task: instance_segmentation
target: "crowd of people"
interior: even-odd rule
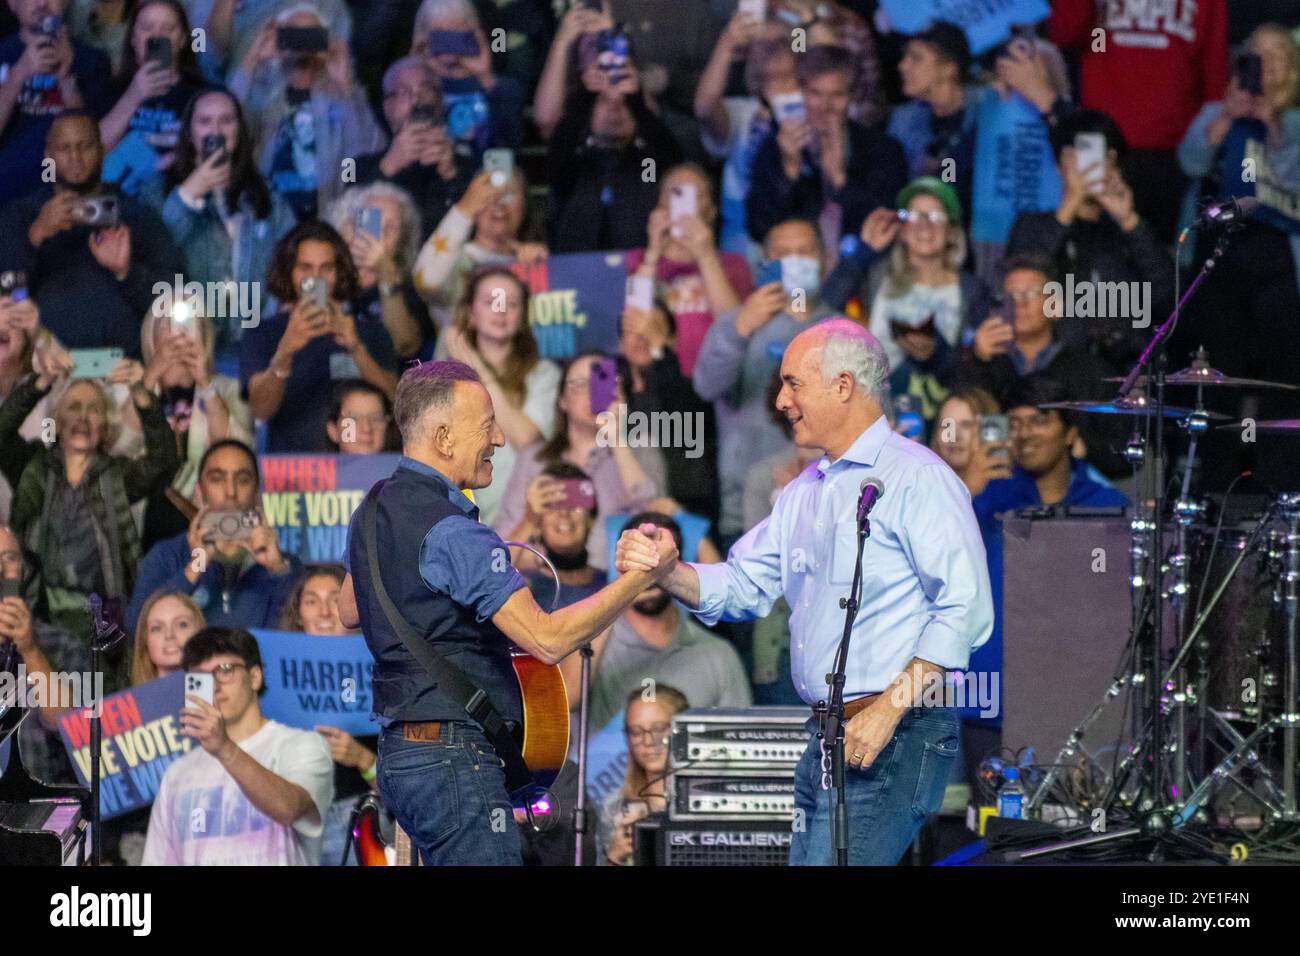
[[[376,785],[376,741],[329,727],[293,730],[261,715],[262,661],[252,628],[340,635],[341,565],[306,565],[286,550],[261,505],[259,456],[283,451],[369,455],[400,450],[392,402],[403,369],[434,357],[461,360],[481,376],[505,437],[478,515],[506,540],[531,543],[510,556],[546,609],[594,592],[611,572],[611,543],[626,520],[669,528],[686,559],[714,562],[768,514],[781,489],[820,457],[793,444],[791,423],[773,408],[784,346],[803,328],[842,315],[867,326],[890,357],[893,427],[933,448],[970,489],[998,589],[1001,513],[1025,507],[1128,504],[1137,480],[1122,453],[1132,422],[1039,407],[1048,402],[1106,399],[1174,302],[1176,265],[1198,264],[1218,240],[1195,216],[1206,197],[1252,196],[1260,202],[1172,340],[1171,369],[1202,343],[1226,372],[1300,384],[1294,352],[1300,291],[1300,22],[1260,22],[1253,3],[1054,0],[1050,18],[977,55],[962,28],[942,21],[902,36],[877,0],[769,0],[764,4],[646,0],[310,0],[9,0],[0,15],[0,510],[0,570],[20,585],[0,600],[0,660],[50,672],[88,667],[92,593],[117,610],[131,641],[110,663],[109,691],[190,669],[213,673],[219,704],[190,701],[181,725],[197,746],[170,769],[153,807],[113,822],[113,851],[123,863],[337,863],[353,803]],[[705,627],[655,587],[594,643],[591,728],[623,727],[629,751],[626,783],[600,809],[599,860],[630,860],[629,823],[664,806],[665,727],[686,706],[796,704],[785,603],[760,622]],[[603,349],[545,356],[530,323],[530,290],[520,267],[576,251],[622,253],[630,285]],[[699,421],[698,449],[607,441],[604,423],[641,411]],[[256,819],[231,836],[199,840],[185,829],[199,794],[216,788]],[[48,712],[24,731],[30,766],[54,779],[72,779]],[[1134,289],[1123,315],[1061,307],[1054,289],[1084,283]],[[1252,465],[1253,448],[1223,446],[1225,475]],[[1029,167],[1047,186],[989,193]],[[1288,411],[1267,396],[1252,400],[1263,418]],[[643,679],[658,683],[657,703],[640,697]],[[576,695],[576,660],[563,662]]]

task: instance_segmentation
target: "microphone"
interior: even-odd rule
[[[1250,217],[1259,203],[1257,199],[1252,197],[1237,197],[1221,200],[1213,203],[1206,207],[1200,214],[1197,221],[1201,225],[1224,225],[1245,220]]]
[[[880,479],[874,476],[869,476],[863,480],[860,486],[860,495],[857,512],[857,519],[860,525],[865,520],[879,499],[884,495],[884,484]]]

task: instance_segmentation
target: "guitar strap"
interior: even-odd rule
[[[373,588],[388,622],[412,654],[424,667],[440,691],[462,708],[469,719],[480,726],[504,764],[507,790],[513,793],[532,784],[531,772],[524,761],[520,744],[483,690],[475,685],[460,669],[433,650],[428,641],[410,625],[393,602],[384,585],[377,555],[377,494],[382,482],[367,495],[361,506],[368,564]]]

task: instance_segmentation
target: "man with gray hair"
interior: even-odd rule
[[[458,155],[447,129],[446,112],[438,77],[426,61],[419,57],[408,55],[393,63],[383,75],[383,114],[392,138],[387,149],[357,158],[357,181],[360,185],[382,180],[400,186],[414,198],[421,211],[421,239],[433,232],[451,205],[462,197],[477,165],[468,146],[462,146],[466,155]]]
[[[935,695],[946,671],[967,668],[971,650],[985,643],[992,631],[993,613],[984,549],[967,490],[951,469],[928,449],[893,432],[882,407],[890,369],[881,345],[867,330],[845,318],[833,318],[798,333],[784,352],[776,407],[792,423],[795,443],[825,454],[783,489],[770,515],[738,541],[723,564],[695,565],[677,561],[660,584],[707,623],[763,617],[783,595],[791,608],[791,667],[794,686],[808,705],[829,697],[827,675],[833,670],[844,621],[840,601],[849,595],[858,551],[857,509],[866,478],[878,480],[884,490],[870,515],[871,532],[863,553],[863,579],[846,668],[845,747],[849,863],[896,865],[926,817],[938,809],[957,756],[957,715],[946,694]],[[831,863],[829,779],[820,740],[814,737],[796,770],[796,804],[804,824],[794,832],[790,860],[795,866]],[[616,566],[621,573],[662,571],[663,533],[637,528],[622,534]]]
[[[412,630],[474,685],[509,728],[522,724],[522,703],[510,659],[511,642],[546,663],[556,663],[610,627],[639,594],[666,574],[679,553],[671,537],[650,545],[637,559],[642,566],[588,597],[548,615],[540,609],[522,577],[511,564],[505,542],[477,520],[478,509],[464,489],[485,488],[492,482],[492,453],[506,443],[489,395],[471,366],[451,361],[425,363],[405,372],[396,390],[395,413],[405,453],[392,476],[372,489],[357,515],[375,508],[373,539],[364,518],[352,521],[346,558],[349,570],[338,606],[345,626],[361,627],[373,657],[374,710],[382,727],[378,753],[378,789],[427,865],[520,865],[520,835],[512,813],[503,764],[484,729],[493,722],[478,709],[474,718],[426,671],[398,632]],[[371,553],[382,558],[382,583],[372,578]],[[384,613],[385,591],[405,625]]]

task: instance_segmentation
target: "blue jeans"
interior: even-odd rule
[[[400,724],[384,730],[380,736],[378,758],[378,784],[383,800],[422,857],[423,865],[523,865],[520,837],[505,784],[504,765],[480,729],[468,723],[443,722],[439,742],[406,741]]]
[[[911,708],[900,721],[893,737],[865,772],[846,766],[846,784],[849,864],[896,866],[926,819],[939,809],[958,756],[958,717],[954,708]],[[807,724],[814,735],[795,772],[796,824],[791,843],[790,866],[833,864],[834,860],[830,810],[831,790],[823,790],[820,747],[816,735],[816,719]]]

